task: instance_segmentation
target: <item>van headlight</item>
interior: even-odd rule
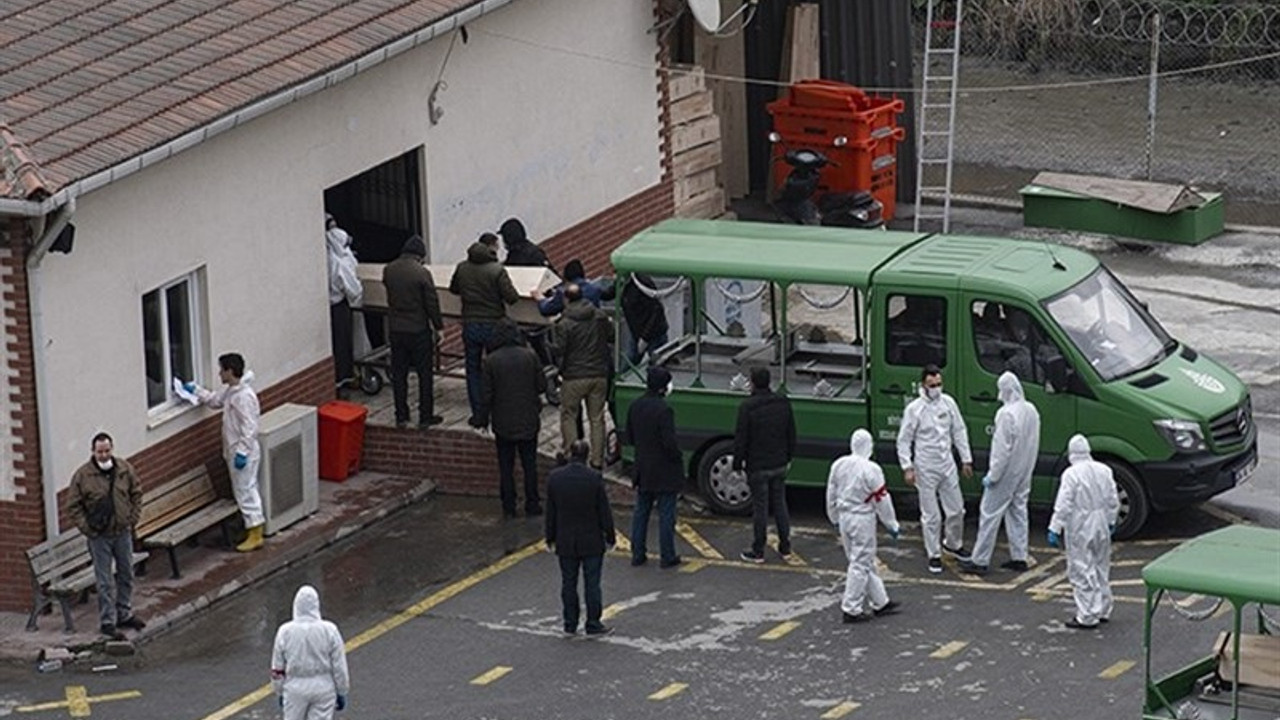
[[[1199,424],[1191,421],[1175,419],[1162,419],[1154,421],[1154,425],[1166,438],[1177,452],[1193,452],[1203,450],[1207,448],[1202,431]]]

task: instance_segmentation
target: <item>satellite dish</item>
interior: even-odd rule
[[[706,31],[710,33],[715,33],[719,31],[721,26],[721,15],[720,0],[686,0],[689,8],[698,24]]]

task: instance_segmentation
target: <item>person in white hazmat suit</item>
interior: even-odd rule
[[[214,409],[223,409],[222,424],[223,453],[229,469],[233,493],[243,518],[248,537],[235,548],[242,553],[259,549],[264,543],[263,527],[265,520],[258,482],[258,472],[260,461],[260,446],[257,438],[261,408],[256,393],[250,385],[252,373],[245,374],[245,359],[237,353],[226,353],[218,358],[219,376],[225,387],[217,391],[211,391],[189,382],[184,387],[202,403]]]
[[[892,614],[898,611],[899,603],[888,598],[884,585],[875,568],[876,550],[876,521],[877,517],[896,541],[900,529],[881,469],[871,458],[873,447],[872,435],[866,430],[859,428],[851,435],[851,454],[835,459],[829,473],[826,498],[827,517],[838,529],[848,563],[845,591],[841,604],[843,623],[856,623],[868,621],[874,616]]]
[[[354,383],[354,318],[352,309],[361,306],[363,287],[357,275],[358,261],[351,249],[352,237],[338,226],[332,215],[326,214],[326,241],[329,283],[331,342],[334,358],[336,382],[340,387]]]
[[[959,453],[965,478],[972,477],[972,456],[964,420],[954,399],[942,391],[942,373],[935,365],[927,365],[923,370],[919,395],[904,410],[897,439],[897,453],[906,484],[917,487],[923,538],[930,572],[942,572],[941,548],[955,556],[966,557],[963,545],[964,507],[952,447]],[[943,537],[940,549],[939,534],[941,524]],[[940,517],[939,500],[945,519]]]
[[[275,637],[270,670],[273,689],[279,697],[285,720],[328,720],[334,718],[334,711],[345,710],[350,682],[343,638],[335,624],[321,618],[318,593],[312,586],[304,585],[296,593],[293,605],[293,619],[280,625]]]
[[[1036,407],[1026,400],[1022,386],[1017,376],[1005,371],[997,380],[998,398],[1002,405],[995,416],[988,471],[983,480],[984,493],[981,500],[979,528],[970,559],[958,563],[963,571],[978,574],[987,573],[1002,520],[1010,547],[1010,560],[1001,565],[1006,569],[1024,572],[1027,568],[1028,548],[1028,502],[1032,477],[1039,451],[1040,417]]]
[[[1050,546],[1058,547],[1065,541],[1068,578],[1072,586],[1076,610],[1075,617],[1064,624],[1072,629],[1095,629],[1100,622],[1108,622],[1113,606],[1113,599],[1109,581],[1111,538],[1119,514],[1119,498],[1112,471],[1109,467],[1092,459],[1090,446],[1086,438],[1078,434],[1070,439],[1068,446],[1069,467],[1062,473],[1047,538]]]

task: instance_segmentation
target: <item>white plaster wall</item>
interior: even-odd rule
[[[5,265],[0,265],[0,502],[15,500],[21,489],[17,483],[23,479],[22,472],[14,468],[15,462],[22,460],[22,453],[18,452],[19,436],[23,421],[12,419],[19,406],[12,401],[13,389],[11,384],[18,375],[18,370],[14,365],[18,355],[8,349],[9,343],[16,340],[13,333],[17,324],[12,314],[16,304],[13,300],[4,299],[5,295],[14,292],[13,276],[16,271]],[[0,252],[6,259],[12,256],[12,250],[0,248]]]
[[[188,427],[208,411],[195,410],[148,429],[140,310],[142,294],[200,266],[206,273],[209,309],[205,383],[216,384],[214,357],[224,351],[241,351],[264,388],[330,355],[322,226],[322,190],[418,146],[426,146],[428,237],[434,262],[458,261],[475,237],[513,214],[522,218],[534,239],[545,238],[660,181],[659,129],[651,3],[631,0],[519,0],[470,25],[470,44],[456,46],[444,76],[450,87],[439,95],[445,114],[439,126],[429,126],[426,100],[449,42],[446,36],[78,200],[75,252],[47,257],[41,274],[46,356],[38,378],[48,389],[49,477],[60,490],[87,454],[89,437],[99,428],[114,434],[120,454],[131,454]]]

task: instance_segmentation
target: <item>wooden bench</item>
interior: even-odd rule
[[[52,605],[53,600],[57,599],[60,605],[66,633],[75,632],[70,606],[73,598],[83,598],[89,589],[96,585],[95,576],[86,538],[77,528],[63,533],[55,539],[43,542],[29,549],[26,553],[32,574],[33,586],[33,607],[26,627],[28,631],[38,630],[37,616]],[[147,553],[134,553],[132,561],[135,565],[146,560]]]
[[[168,551],[173,578],[179,578],[180,574],[176,551],[177,546],[188,540],[195,540],[199,533],[215,525],[221,526],[224,542],[230,545],[226,522],[240,513],[235,501],[217,496],[206,467],[201,465],[157,487],[144,493],[141,514],[135,534],[145,549],[162,548]]]

